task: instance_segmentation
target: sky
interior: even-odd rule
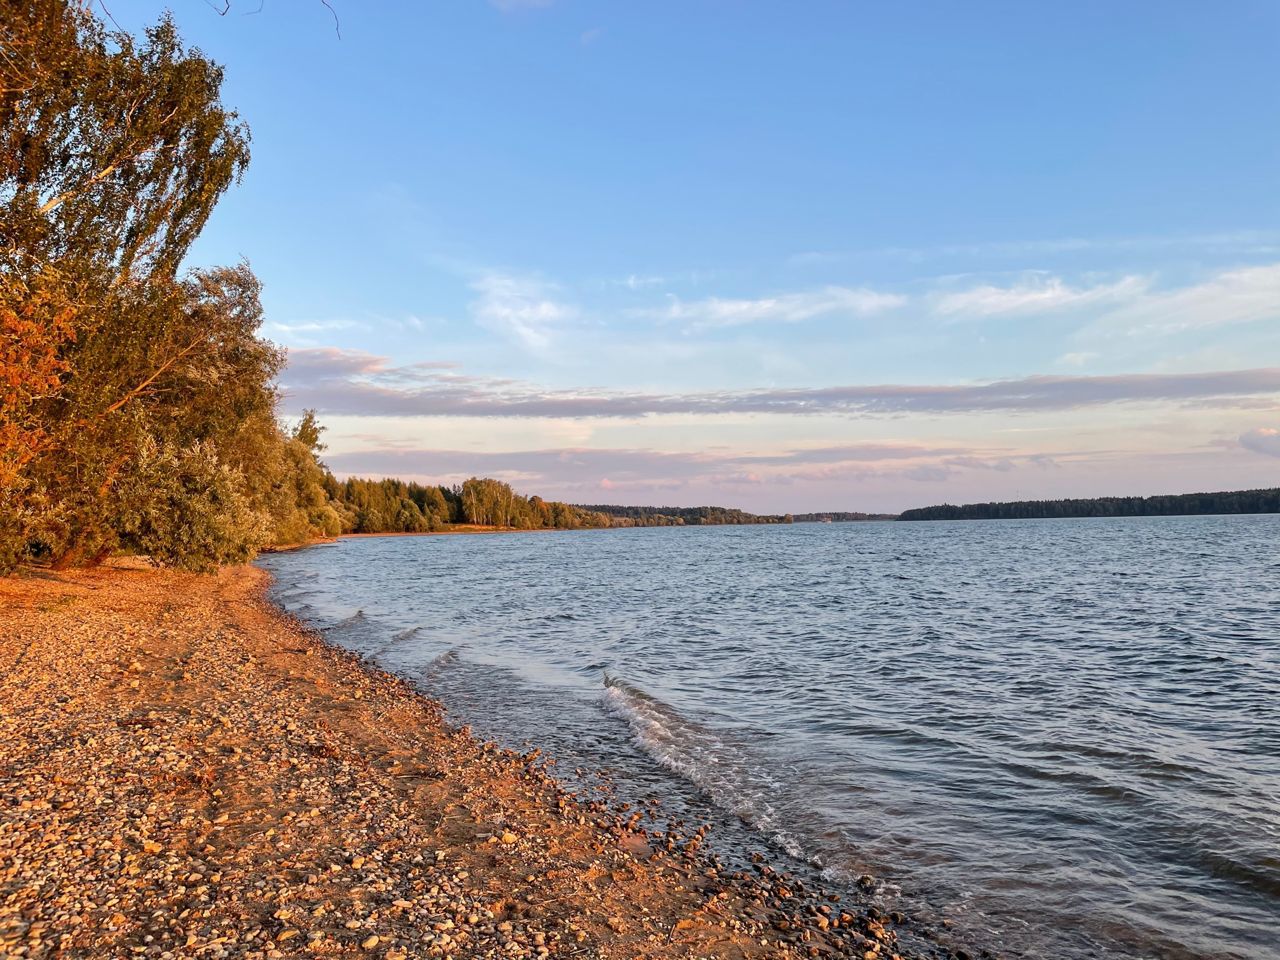
[[[477,474],[569,502],[733,506],[761,512],[888,511],[944,502],[1186,492],[1280,485],[1280,5],[1270,0],[1124,2],[824,2],[516,0],[330,0],[337,19],[317,0],[234,0],[224,16],[210,0],[173,0],[182,35],[225,66],[224,100],[251,126],[253,161],[191,252],[193,266],[248,260],[264,284],[265,335],[288,349],[283,411],[319,410],[334,472],[452,483]],[[151,0],[113,0],[110,16],[134,32],[164,9]]]

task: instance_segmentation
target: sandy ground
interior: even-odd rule
[[[265,601],[266,573],[246,566],[203,578],[124,562],[96,570],[56,575],[36,569],[0,584],[0,957],[278,957],[283,955],[402,957],[897,957],[892,923],[805,891],[803,885],[760,864],[757,874],[728,876],[696,849],[700,836],[643,831],[641,814],[566,792],[537,756],[512,754],[446,725],[435,702],[323,642]]]

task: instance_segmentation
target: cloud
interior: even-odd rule
[[[1008,472],[1016,467],[1015,460],[1007,456],[995,458],[986,458],[966,454],[959,456],[948,457],[943,462],[949,466],[1001,472]],[[1044,465],[1044,455],[1035,455],[1035,463],[1040,466]]]
[[[1239,445],[1251,451],[1269,456],[1280,458],[1280,430],[1269,428],[1257,428],[1247,432],[1239,437]]]
[[[904,305],[906,297],[860,288],[829,286],[817,290],[753,299],[739,299],[714,297],[685,302],[673,297],[665,310],[655,312],[660,319],[685,324],[689,330],[715,329],[762,323],[797,323],[826,315],[844,314],[852,316],[868,316]]]
[[[1204,329],[1280,318],[1280,263],[1224,271],[1199,284],[1171,291],[1151,294],[1102,316],[1093,327],[1117,331],[1132,336],[1175,333],[1193,329]]]
[[[1041,454],[997,456],[970,448],[939,450],[917,445],[870,444],[833,448],[783,450],[775,454],[754,456],[735,453],[677,453],[640,449],[578,448],[496,451],[414,449],[384,444],[375,449],[337,453],[325,457],[330,467],[344,475],[377,475],[426,478],[447,483],[476,473],[561,488],[590,489],[672,489],[691,484],[742,485],[853,482],[885,477],[935,483],[966,470],[1011,470],[1017,464],[1031,464]]]
[[[1018,379],[955,385],[861,385],[672,393],[629,392],[587,388],[575,390],[549,389],[518,381],[463,375],[450,365],[428,364],[394,366],[385,358],[362,352],[328,348],[292,350],[281,383],[290,410],[312,407],[334,415],[575,418],[633,418],[669,414],[718,415],[726,414],[841,415],[864,417],[898,415],[1062,410],[1119,403],[1165,401],[1244,405],[1280,394],[1280,368],[1183,373],[1094,376],[1034,376]]]
[[[1020,257],[1078,253],[1086,251],[1107,252],[1116,251],[1125,253],[1184,249],[1253,254],[1272,254],[1280,252],[1280,231],[1244,231],[1156,236],[1102,237],[1073,237],[1019,241],[997,241],[917,247],[889,247],[874,249],[836,251],[807,251],[792,255],[787,262],[795,266],[820,265],[870,258],[890,258],[918,262],[947,257]]]
[[[312,379],[323,382],[358,374],[376,374],[390,369],[388,358],[361,351],[332,347],[293,349],[288,352],[288,375],[301,381]]]
[[[849,445],[814,448],[800,448],[778,454],[760,455],[744,455],[733,458],[735,463],[746,465],[779,465],[866,462],[874,462],[960,454],[966,453],[966,450],[954,448],[935,448],[906,443],[866,443]]]
[[[1063,366],[1076,367],[1082,367],[1091,361],[1099,357],[1098,353],[1086,351],[1081,351],[1077,352],[1069,352],[1060,356],[1055,360],[1055,364]]]
[[[311,321],[295,323],[286,323],[275,321],[268,322],[263,326],[267,331],[288,334],[300,334],[331,331],[335,330],[350,329],[360,325],[350,320],[331,320],[329,321]]]
[[[955,471],[945,466],[922,465],[905,470],[902,475],[908,479],[920,482],[939,482],[947,480],[954,475]]]
[[[933,308],[936,314],[946,317],[968,316],[973,317],[986,317],[1014,314],[1034,314],[1106,303],[1117,303],[1136,299],[1148,289],[1149,281],[1142,277],[1130,276],[1112,283],[1080,287],[1071,286],[1058,277],[1034,277],[1006,287],[985,284],[968,290],[940,295],[936,298]]]
[[[646,287],[652,287],[665,285],[667,281],[665,277],[661,276],[629,274],[626,278],[615,282],[619,285],[624,286],[630,290],[634,291],[642,289]]]
[[[473,320],[482,327],[512,339],[534,353],[545,353],[551,345],[553,336],[558,327],[576,316],[576,309],[553,299],[554,287],[540,279],[493,272],[484,275],[470,284],[478,296],[470,305]]]

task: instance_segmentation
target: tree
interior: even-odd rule
[[[31,504],[25,497],[28,485],[24,470],[46,444],[49,433],[39,413],[41,405],[58,394],[69,366],[61,354],[73,334],[74,307],[65,300],[59,285],[50,277],[37,277],[34,290],[15,278],[0,277],[0,570],[10,566],[21,552],[23,531],[30,521]]]
[[[8,235],[4,267],[24,272],[60,263],[102,272],[99,278],[114,286],[158,277],[171,278],[223,192],[244,170],[249,160],[247,128],[219,102],[222,68],[182,46],[172,20],[166,17],[148,31],[143,45],[124,32],[109,33],[85,8],[61,0],[5,1],[2,72],[4,87],[0,118],[0,202]]]
[[[255,334],[261,316],[256,279],[245,265],[176,276],[179,265],[219,198],[248,163],[248,130],[220,103],[221,68],[182,45],[170,19],[161,20],[140,44],[125,33],[108,33],[84,6],[59,0],[5,1],[0,54],[0,219],[6,225],[0,252],[0,370],[8,387],[0,404],[0,495],[7,499],[0,564],[12,563],[14,544],[33,541],[60,566],[102,557],[121,543],[120,485],[138,494],[138,477],[152,476],[143,452],[196,450],[205,456],[244,421],[271,411],[275,396],[269,384],[283,358]]]

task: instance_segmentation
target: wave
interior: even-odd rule
[[[370,655],[372,659],[379,660],[395,647],[400,644],[417,636],[423,628],[419,625],[395,633],[372,653]]]
[[[726,735],[680,715],[674,708],[624,681],[606,674],[604,680],[604,702],[607,711],[628,724],[639,747],[662,767],[692,783],[716,806],[732,814],[779,846],[793,857],[821,866],[820,859],[806,849],[798,836],[784,826],[781,813],[771,800],[781,792],[783,786]]]
[[[422,676],[431,677],[453,665],[458,661],[461,647],[454,647],[441,653],[428,662],[421,670]]]

